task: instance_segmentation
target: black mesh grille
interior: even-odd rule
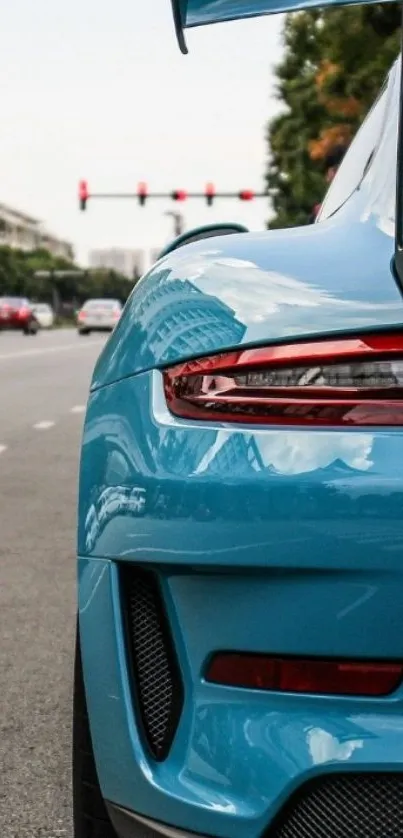
[[[265,838],[403,838],[403,774],[347,774],[340,776],[333,776],[313,783],[300,790],[298,794],[288,802],[276,825],[269,830]]]
[[[183,692],[182,681],[169,626],[159,586],[154,574],[130,566],[123,569],[121,574],[126,618],[128,648],[133,677],[135,696],[135,704],[138,708],[149,748],[154,758],[160,761],[167,756],[180,716],[183,700]]]

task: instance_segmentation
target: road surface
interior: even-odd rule
[[[0,333],[0,838],[71,838],[70,745],[73,636],[75,613],[75,528],[77,467],[84,408],[92,369],[105,340],[103,336],[78,337],[74,330],[65,329],[30,337]]]

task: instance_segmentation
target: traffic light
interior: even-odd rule
[[[250,201],[254,199],[255,195],[255,194],[252,190],[244,189],[239,192],[239,200],[244,201]]]
[[[187,192],[184,190],[176,190],[171,193],[172,200],[177,201],[186,201],[187,197]]]
[[[81,211],[85,211],[88,198],[89,198],[88,186],[87,181],[81,180],[79,183],[79,205]]]
[[[146,183],[141,181],[138,185],[137,190],[137,194],[140,206],[144,206],[145,204],[148,193],[148,188]]]
[[[214,197],[216,193],[215,187],[213,183],[207,183],[205,188],[206,202],[208,206],[212,206],[214,198]]]

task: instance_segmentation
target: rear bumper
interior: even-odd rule
[[[115,327],[118,321],[110,320],[92,320],[88,318],[83,321],[78,322],[78,329],[85,329],[93,331],[112,331]]]
[[[88,323],[77,326],[79,331],[103,332],[112,332],[115,326],[105,325],[100,326],[99,324],[95,325],[87,324]]]
[[[211,633],[215,627],[219,645],[223,636],[222,616],[211,617],[212,624],[191,640],[175,585],[186,585],[186,580],[173,577],[164,586],[185,684],[185,701],[169,755],[161,762],[155,761],[149,751],[133,698],[129,660],[126,652],[117,565],[109,561],[81,559],[79,564],[80,582],[80,630],[88,709],[96,762],[103,796],[117,806],[188,832],[220,838],[260,838],[289,798],[302,784],[311,779],[336,772],[403,771],[403,689],[383,700],[290,695],[226,688],[204,682],[197,662],[201,646],[211,642]],[[207,613],[200,608],[197,612],[194,601],[189,603],[189,611],[194,610],[194,620],[204,622]],[[201,584],[199,604],[206,593]]]
[[[295,838],[321,836],[328,838],[357,838],[364,835],[368,838],[384,838],[388,835],[394,838],[402,834],[403,816],[403,773],[368,773],[364,774],[336,774],[305,785],[286,805],[275,822],[261,838]],[[181,838],[208,838],[192,832],[183,831],[137,815],[113,805],[108,805],[109,814],[118,838]]]
[[[4,330],[4,331],[8,330],[17,331],[21,331],[27,328],[31,325],[30,321],[0,321],[0,331]]]
[[[175,828],[148,818],[143,817],[113,804],[109,803],[107,806],[109,816],[116,832],[118,838],[139,838],[139,834],[143,838],[206,838],[206,836],[187,831],[179,830]]]
[[[227,838],[266,838],[279,811],[305,782],[336,773],[403,772],[403,688],[383,700],[309,695],[295,695],[221,687],[204,681],[205,664],[212,652],[237,650],[272,654],[403,660],[403,565],[402,560],[403,432],[371,429],[366,432],[323,432],[216,428],[175,421],[156,401],[148,373],[93,393],[87,415],[81,467],[79,590],[80,633],[88,710],[98,774],[104,798],[122,809],[191,834]],[[125,640],[121,566],[130,563],[152,569],[158,579],[183,681],[183,703],[170,749],[160,762],[152,756],[139,713],[139,695],[133,687],[132,663]]]

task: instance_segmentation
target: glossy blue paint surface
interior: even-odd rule
[[[141,281],[97,365],[85,421],[81,459],[78,537],[80,631],[88,708],[98,773],[104,796],[113,802],[166,823],[217,838],[259,838],[292,791],[313,775],[337,771],[403,770],[403,686],[385,700],[281,694],[225,688],[204,682],[208,658],[218,650],[373,659],[403,659],[403,534],[403,428],[320,429],[247,426],[179,420],[168,412],[163,392],[161,368],[168,363],[222,349],[313,336],[402,328],[402,297],[392,272],[394,166],[384,166],[385,148],[395,141],[386,130],[372,168],[361,187],[332,220],[299,230],[221,238],[187,246],[165,258]],[[130,561],[152,568],[159,579],[185,686],[184,710],[168,758],[157,765],[146,751],[132,702],[124,642],[119,584],[119,564]]]
[[[203,683],[203,670],[210,655],[218,649],[363,658],[403,658],[403,616],[402,585],[403,431],[314,431],[194,425],[172,418],[164,404],[159,371],[141,374],[91,394],[83,439],[79,533],[80,573],[80,614],[89,709],[101,783],[105,796],[134,810],[180,826],[216,836],[257,837],[293,788],[316,771],[363,767],[403,767],[402,693],[382,701],[280,696],[219,688]],[[186,687],[185,708],[171,754],[165,763],[156,766],[143,750],[130,701],[119,608],[116,560],[141,562],[159,570]]]
[[[181,14],[181,18],[184,28],[197,26],[220,22],[266,15],[280,12],[282,13],[302,9],[314,8],[318,6],[327,7],[341,5],[351,5],[361,0],[338,0],[177,0]]]
[[[141,557],[141,561],[193,563],[201,556],[201,564],[272,566],[274,549],[278,564],[296,568],[322,566],[325,547],[327,568],[337,570],[359,566],[384,568],[397,558],[401,535],[401,485],[402,437],[399,430],[322,430],[237,427],[216,423],[195,423],[178,420],[166,410],[160,372],[139,375],[94,393],[89,402],[82,447],[78,551],[82,555],[120,559]]]
[[[164,578],[165,596],[173,626],[178,620],[176,639],[186,684],[187,698],[173,747],[167,760],[161,764],[154,763],[146,755],[134,722],[122,637],[116,566],[107,560],[83,560],[79,561],[79,601],[84,667],[91,728],[100,781],[104,796],[118,804],[177,826],[221,838],[258,838],[289,794],[305,780],[320,773],[337,771],[402,770],[403,730],[403,693],[401,689],[392,697],[382,701],[292,696],[229,689],[206,684],[198,672],[193,673],[194,649],[186,645],[188,624],[182,622],[181,593],[189,578],[169,574]],[[219,631],[224,622],[215,610],[214,621]],[[195,643],[204,643],[201,630],[193,637]]]
[[[340,214],[330,221],[285,231],[224,236],[190,244],[161,259],[151,272],[141,280],[127,303],[124,313],[96,366],[92,385],[94,389],[137,372],[232,347],[273,343],[319,335],[361,332],[403,325],[403,300],[391,270],[394,246],[390,220],[384,226],[363,193],[357,193]]]

